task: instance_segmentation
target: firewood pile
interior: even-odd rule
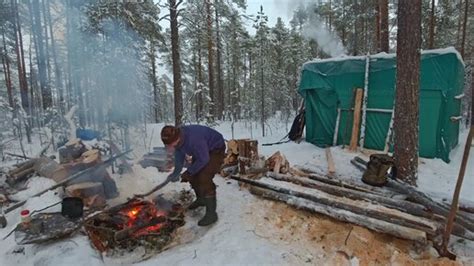
[[[12,188],[15,193],[15,188],[20,189],[29,178],[37,175],[52,179],[57,183],[59,183],[74,174],[102,163],[102,155],[99,149],[89,148],[79,139],[73,139],[65,144],[65,146],[59,149],[59,164],[52,158],[47,157],[31,158],[14,166],[15,167],[6,172],[6,183]],[[118,194],[117,188],[114,181],[104,167],[100,167],[88,175],[69,182],[65,190],[67,196],[79,197],[83,198],[85,205],[89,207],[102,206],[105,204],[105,200],[116,197]]]
[[[258,152],[258,141],[250,139],[232,139],[227,142],[227,147],[226,156],[224,159],[223,168],[220,174],[225,177],[237,173],[245,175],[246,174],[255,172],[256,167],[258,172],[262,172],[258,170],[258,169],[262,169],[265,167],[263,165],[259,166],[260,159]]]
[[[437,246],[440,242],[445,225],[445,221],[450,208],[447,204],[436,202],[414,188],[398,181],[390,180],[385,187],[375,187],[361,183],[340,180],[331,175],[322,175],[304,167],[291,167],[287,174],[278,173],[274,171],[269,171],[261,178],[257,180],[240,175],[235,175],[231,177],[247,187],[251,193],[265,198],[283,202],[293,207],[315,213],[322,214],[341,221],[356,224],[378,232],[386,233],[396,237],[422,243],[433,241]],[[466,211],[459,211],[457,216],[452,234],[470,240],[474,240],[474,214]]]
[[[289,161],[286,158],[282,153],[278,151],[266,159],[264,156],[259,156],[258,149],[258,143],[256,140],[246,139],[240,139],[236,140],[230,140],[227,144],[227,154],[224,160],[223,168],[220,174],[224,177],[238,173],[252,179],[260,177],[268,171],[271,171],[275,173],[281,173],[286,174],[290,169]]]

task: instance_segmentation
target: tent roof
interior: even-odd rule
[[[343,56],[334,58],[313,60],[305,63],[303,66],[299,89],[300,94],[303,90],[324,89],[333,89],[340,78],[354,80],[354,85],[363,86],[363,81],[366,64],[366,56]],[[459,70],[464,68],[464,64],[459,53],[452,47],[441,49],[421,51],[421,78],[424,85],[420,90],[438,90],[445,91],[453,89],[453,79],[456,77]],[[374,55],[369,55],[370,59],[370,73],[375,73],[383,71],[393,71],[396,67],[396,54],[379,53]]]

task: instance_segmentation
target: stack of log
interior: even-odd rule
[[[224,160],[223,168],[227,167],[238,166],[238,172],[241,174],[246,174],[249,168],[250,168],[259,160],[258,151],[258,141],[250,139],[239,139],[235,140],[233,139],[228,141],[227,146],[227,154]]]
[[[284,174],[288,173],[288,172],[290,168],[289,162],[283,154],[278,151],[277,151],[266,160],[266,167],[271,171],[274,173],[280,173]]]
[[[297,208],[325,215],[341,221],[353,223],[379,232],[386,233],[401,238],[424,243],[429,240],[438,241],[444,229],[446,216],[449,211],[449,206],[445,204],[436,202],[408,185],[392,180],[384,188],[374,187],[360,183],[345,181],[316,174],[305,167],[290,168],[290,174],[285,174],[269,172],[262,179],[254,180],[235,175],[232,178],[248,185],[251,193],[270,199],[280,201]],[[472,214],[460,211],[458,214],[452,234],[470,240],[474,240],[474,218]]]

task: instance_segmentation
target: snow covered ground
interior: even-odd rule
[[[409,262],[410,259],[421,259],[420,254],[413,254],[413,249],[404,250],[401,241],[374,234],[365,229],[338,222],[318,215],[311,215],[288,208],[286,205],[256,198],[245,189],[241,189],[236,182],[217,176],[215,180],[217,184],[219,221],[210,227],[201,228],[196,225],[205,210],[197,210],[186,213],[186,224],[178,230],[177,238],[171,248],[145,261],[139,262],[138,265],[270,265],[332,264],[343,263],[352,265],[365,264],[368,259],[358,255],[366,252],[373,263]],[[102,257],[91,247],[86,236],[77,233],[74,237],[48,244],[17,246],[12,236],[0,242],[0,265],[127,265],[140,259],[132,256],[120,259]],[[447,164],[438,159],[420,159],[419,189],[437,199],[451,199],[459,169],[467,132],[463,132],[460,138],[460,144],[451,154],[452,162]],[[298,144],[294,142],[271,146],[259,146],[259,152],[267,157],[279,150],[285,155],[292,165],[305,165],[319,170],[324,173],[327,167],[324,150],[305,142]],[[153,168],[144,169],[134,163],[134,173],[121,176],[114,176],[120,189],[120,197],[111,203],[120,203],[133,194],[147,191],[153,186],[164,180],[166,173],[159,173]],[[266,138],[261,136],[261,131],[256,124],[240,122],[232,126],[228,122],[216,127],[227,139],[236,138],[253,138],[258,140],[259,144],[278,141],[287,133],[289,124],[270,123]],[[336,165],[338,176],[359,181],[361,173],[348,162],[357,154],[348,152],[340,147],[333,147],[332,152]],[[145,151],[143,144],[151,142],[151,146],[162,146],[159,135],[162,124],[147,126],[147,141],[143,141],[143,136],[135,138],[133,157],[138,160]],[[474,155],[471,154],[461,196],[462,201],[474,202]],[[29,199],[25,207],[31,210],[42,208],[58,201],[60,197],[56,192],[48,192],[40,197]],[[16,199],[24,199],[52,184],[50,179],[38,177],[30,180],[28,189],[16,195]],[[468,264],[474,262],[474,244],[470,242],[456,241],[453,247],[465,257],[463,261]],[[6,235],[19,221],[19,209],[7,215],[8,227],[0,230],[0,236]],[[171,195],[183,189],[189,189],[189,183],[172,183],[157,194]],[[378,251],[371,255],[366,251],[356,251],[358,246],[354,244],[357,239],[361,241],[363,249],[371,245],[379,246],[386,245],[384,251]],[[353,232],[354,238],[348,240],[346,231]],[[399,260],[400,254],[405,254],[406,260]],[[59,212],[59,205],[50,210]],[[386,253],[385,258],[376,257]],[[31,154],[35,154],[35,149],[31,148]]]

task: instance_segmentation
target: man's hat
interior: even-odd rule
[[[168,125],[164,127],[163,128],[161,132],[161,138],[164,144],[167,145],[168,145],[174,142],[179,138],[180,134],[180,128]]]

